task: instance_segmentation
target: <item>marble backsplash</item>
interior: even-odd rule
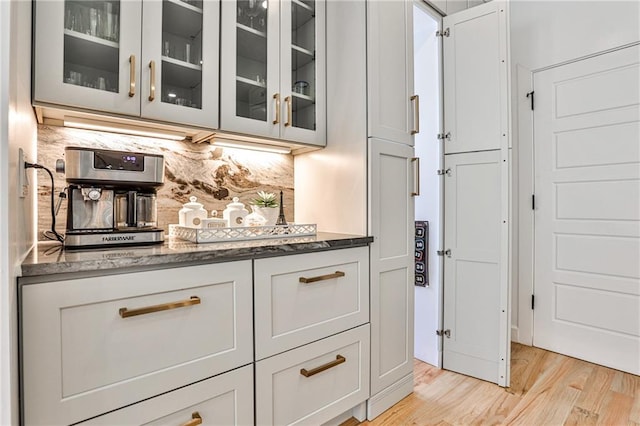
[[[178,212],[190,196],[196,196],[208,211],[217,210],[219,217],[233,197],[238,197],[251,212],[249,205],[259,190],[277,193],[282,189],[284,198],[284,210],[287,221],[293,222],[294,187],[293,166],[293,156],[238,149],[216,147],[207,143],[199,144],[76,129],[43,125],[38,126],[38,163],[53,171],[57,203],[59,191],[67,186],[63,174],[55,173],[55,160],[64,158],[64,147],[71,146],[160,154],[164,156],[165,166],[165,184],[158,189],[157,204],[159,226],[168,231],[168,224],[178,223]],[[38,172],[38,239],[46,239],[41,233],[51,228],[50,197],[50,180],[46,172]],[[63,202],[56,218],[56,230],[62,233],[66,226],[66,201]]]

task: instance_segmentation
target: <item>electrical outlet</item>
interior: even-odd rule
[[[22,148],[19,148],[18,171],[18,189],[20,198],[24,198],[28,196],[29,192],[29,182],[28,177],[26,173],[24,152]]]

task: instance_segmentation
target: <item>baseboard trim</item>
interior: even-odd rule
[[[370,398],[367,401],[367,419],[371,421],[405,397],[413,392],[413,387],[414,381],[413,376],[413,372],[412,372],[401,379]]]
[[[511,329],[511,341],[514,342],[519,342],[519,330],[517,326],[512,326]]]

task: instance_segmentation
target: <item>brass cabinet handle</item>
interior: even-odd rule
[[[328,363],[312,369],[311,370],[307,370],[303,368],[300,370],[300,374],[306,377],[310,377],[314,375],[336,366],[345,362],[346,362],[346,358],[338,354],[335,360]]]
[[[149,101],[154,101],[155,97],[155,61],[151,60],[149,64],[150,72],[150,91],[149,98],[148,96]]]
[[[411,95],[410,99],[414,105],[414,129],[410,131],[412,135],[419,133],[420,129],[419,116],[419,95]]]
[[[182,424],[181,426],[196,426],[202,424],[203,420],[199,413],[197,411],[192,413],[192,419]]]
[[[129,97],[133,97],[135,94],[135,87],[136,85],[135,74],[136,64],[135,66],[136,60],[135,55],[130,55],[129,61],[130,63],[130,80]]]
[[[167,303],[130,310],[125,307],[119,309],[119,315],[124,318],[167,310],[200,304],[202,300],[196,296],[191,296],[190,299],[181,301]]]
[[[292,125],[291,121],[292,115],[292,101],[290,96],[286,96],[288,97],[285,97],[285,102],[287,105],[287,120],[284,124],[286,128]]]
[[[341,271],[336,271],[335,273],[318,276],[309,278],[304,277],[300,277],[299,280],[300,283],[311,283],[319,281],[332,279],[335,278],[344,277],[345,273]]]
[[[416,164],[415,165],[414,187],[415,189],[412,193],[411,191],[411,196],[419,196],[420,194],[420,160],[417,156],[411,159],[411,161]]]
[[[280,120],[280,110],[281,106],[280,101],[280,95],[281,94],[277,93],[273,95],[273,99],[275,99],[275,119],[273,120],[273,124],[279,124]]]

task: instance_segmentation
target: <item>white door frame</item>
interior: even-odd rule
[[[516,68],[516,86],[515,103],[517,107],[517,126],[518,142],[515,147],[518,164],[517,176],[518,202],[518,220],[517,245],[517,252],[513,256],[517,257],[518,297],[518,311],[516,328],[512,325],[512,335],[517,343],[533,346],[533,311],[530,306],[534,289],[534,225],[532,205],[532,194],[534,194],[534,175],[535,171],[534,156],[533,112],[530,107],[530,99],[525,96],[533,90],[533,77],[535,73],[598,56],[640,44],[635,42],[549,66],[532,70],[518,64]]]

